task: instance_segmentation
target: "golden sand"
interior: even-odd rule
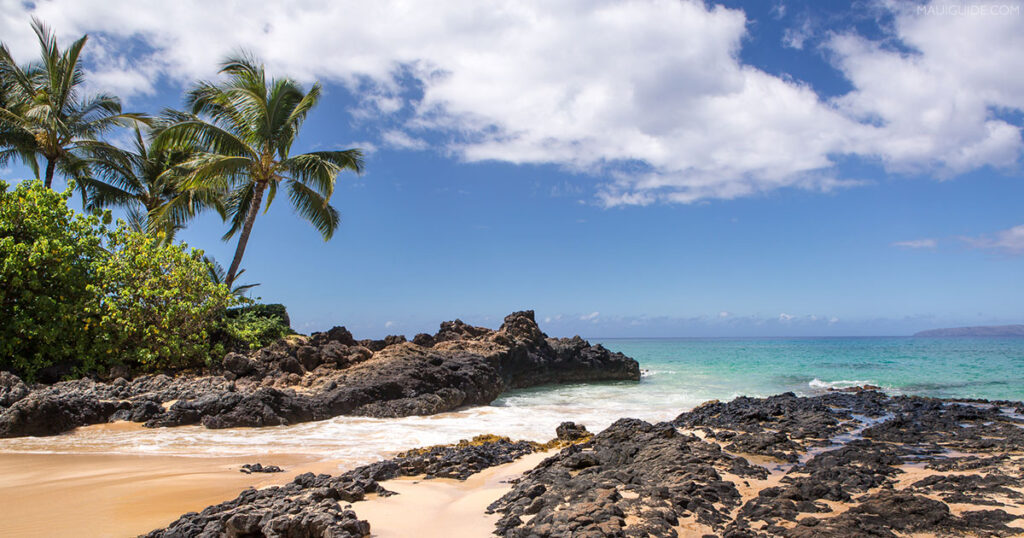
[[[553,452],[544,452],[527,455],[511,463],[489,468],[462,481],[451,479],[436,479],[428,480],[403,478],[382,482],[383,487],[400,494],[388,497],[371,496],[365,501],[352,504],[358,517],[369,521],[373,538],[403,538],[414,536],[424,538],[487,537],[493,533],[499,514],[486,514],[486,507],[512,488],[507,482],[534,467]]]
[[[22,454],[0,453],[0,537],[36,537],[134,536],[167,525],[181,515],[233,498],[249,486],[260,487],[288,482],[296,475],[308,471],[336,473],[338,464],[312,461],[310,457],[278,455],[263,457],[192,457],[83,454]],[[247,475],[239,471],[240,465],[257,461],[265,465],[277,465],[287,470],[282,473]]]

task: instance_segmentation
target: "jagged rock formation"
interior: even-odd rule
[[[500,515],[494,534],[510,538],[719,536],[727,538],[776,537],[1018,536],[1024,533],[1024,425],[1020,402],[955,401],[899,396],[869,391],[802,398],[789,393],[768,398],[740,398],[728,403],[710,402],[667,422],[652,424],[635,419],[621,419],[595,436],[571,422],[558,427],[559,440],[568,446],[516,480],[511,490],[489,507]],[[455,445],[412,450],[393,459],[356,469],[337,477],[303,475],[287,486],[247,491],[234,500],[183,517],[152,537],[217,536],[361,537],[369,535],[371,523],[358,520],[359,502],[367,493],[390,494],[377,482],[399,476],[437,476],[463,479],[483,469],[513,460],[545,446],[488,436]],[[781,446],[745,440],[762,438],[777,441]]]
[[[427,479],[438,477],[462,479],[490,467],[512,461],[545,446],[523,441],[513,441],[507,438],[489,435],[451,445],[414,449],[388,460],[356,468],[336,477],[306,473],[284,486],[247,490],[233,500],[206,508],[202,512],[186,514],[165,528],[150,532],[148,538],[178,538],[236,536],[361,538],[370,534],[370,523],[358,519],[348,503],[363,500],[367,494],[392,495],[379,482],[402,476],[423,476]],[[568,423],[572,431],[586,431]]]
[[[711,402],[679,416],[671,423],[650,424],[634,419],[622,419],[588,441],[566,449],[529,472],[490,509],[503,514],[495,533],[507,537],[605,536],[624,537],[656,536],[793,537],[938,535],[943,536],[1017,536],[1024,533],[1024,419],[1019,414],[1020,402],[958,402],[912,397],[891,397],[871,391],[852,394],[840,392],[806,399],[786,394],[765,399],[739,398],[729,403]]]
[[[12,374],[0,374],[0,437],[56,434],[79,426],[117,420],[143,422],[150,427],[201,424],[209,428],[281,425],[349,415],[388,417],[435,414],[464,406],[488,404],[505,390],[542,384],[613,380],[640,380],[637,361],[577,338],[549,339],[538,328],[532,311],[511,313],[497,331],[456,321],[443,323],[437,335],[418,335],[412,343],[397,335],[381,340],[356,340],[344,327],[282,341],[247,355],[229,353],[218,367],[202,375],[143,376],[130,381],[120,379],[107,383],[86,379],[35,387],[31,392]]]

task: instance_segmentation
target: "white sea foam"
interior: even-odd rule
[[[847,380],[825,381],[815,378],[807,384],[812,388],[817,389],[825,389],[834,388],[836,389],[875,384],[870,381],[860,380]]]
[[[40,438],[0,439],[0,452],[100,453],[209,456],[224,455],[261,455],[269,453],[309,454],[328,459],[337,459],[352,465],[373,461],[413,447],[456,442],[479,434],[494,433],[518,439],[545,441],[553,437],[555,429],[562,421],[575,421],[596,432],[623,416],[653,421],[669,420],[707,398],[685,392],[654,387],[641,391],[631,384],[570,385],[512,392],[490,405],[430,416],[381,419],[362,417],[337,417],[323,421],[276,427],[210,430],[197,426],[169,428],[114,430],[107,428],[82,428],[62,435]]]

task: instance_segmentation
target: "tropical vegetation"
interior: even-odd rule
[[[0,180],[0,320],[0,367],[31,379],[49,380],[92,372],[101,374],[119,366],[139,372],[199,367],[218,359],[225,350],[257,348],[291,332],[286,311],[282,305],[254,305],[245,296],[255,284],[239,284],[240,268],[258,213],[267,211],[281,188],[297,213],[329,241],[341,221],[330,201],[340,172],[362,173],[364,162],[360,149],[293,153],[302,125],[320,100],[322,89],[318,82],[306,89],[290,78],[269,78],[262,63],[244,53],[223,62],[220,80],[197,82],[185,96],[186,111],[164,110],[157,119],[145,114],[123,112],[120,99],[107,93],[86,94],[82,55],[89,36],[83,36],[62,50],[53,32],[37,19],[32,21],[40,50],[38,61],[17,64],[6,44],[0,43],[0,166],[21,161],[37,178],[10,186]],[[217,212],[228,225],[223,240],[238,238],[228,270],[174,238],[203,211]],[[67,205],[75,190],[81,194],[84,212],[76,212]],[[52,189],[55,176],[65,178],[68,188],[59,192]],[[109,208],[120,210],[127,219],[113,224]]]
[[[345,170],[361,172],[363,168],[362,152],[357,149],[312,152],[299,155],[290,155],[300,127],[321,96],[321,86],[315,83],[307,93],[292,79],[267,79],[264,67],[249,56],[228,58],[220,71],[228,77],[223,83],[200,82],[188,93],[187,101],[192,113],[172,113],[173,123],[160,133],[156,140],[160,148],[194,145],[204,150],[183,164],[190,172],[183,185],[188,190],[223,192],[227,194],[227,213],[231,223],[224,239],[239,233],[236,249],[225,279],[229,285],[234,282],[254,224],[265,198],[268,210],[280,187],[285,189],[297,213],[312,224],[326,240],[330,239],[339,224],[338,212],[329,202],[338,175]]]
[[[108,94],[83,95],[84,71],[79,59],[88,36],[78,39],[65,50],[60,50],[54,33],[38,20],[33,20],[32,27],[38,38],[40,49],[40,60],[24,65],[17,65],[5,44],[0,44],[0,146],[0,166],[17,157],[40,178],[39,158],[45,163],[42,176],[46,186],[51,188],[55,172],[59,171],[66,176],[77,179],[84,198],[88,197],[91,180],[87,166],[83,161],[94,148],[109,146],[99,138],[116,127],[147,121],[146,115],[131,113],[122,113],[120,99]]]
[[[72,191],[55,192],[38,181],[22,181],[13,190],[0,181],[0,314],[6,322],[0,326],[0,367],[30,378],[40,377],[51,380],[74,373],[102,372],[119,365],[142,371],[203,366],[219,348],[211,332],[224,318],[226,309],[239,303],[226,286],[210,281],[202,253],[183,244],[165,244],[160,238],[130,230],[126,225],[109,226],[109,212],[102,216],[77,214],[66,205]]]
[[[96,281],[96,260],[104,256],[102,222],[99,216],[78,214],[67,207],[66,201],[71,192],[55,193],[36,182],[21,182],[13,191],[0,181],[0,320],[0,370],[8,370],[31,377],[46,369],[74,364],[78,357],[106,357],[106,352],[96,346],[98,296],[92,287]]]

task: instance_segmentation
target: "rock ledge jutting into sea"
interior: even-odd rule
[[[443,323],[436,335],[418,334],[411,343],[401,336],[358,341],[342,326],[306,337],[292,337],[247,354],[229,353],[218,367],[203,375],[148,375],[129,380],[120,378],[109,383],[83,379],[30,388],[14,375],[0,371],[0,437],[52,435],[81,426],[119,420],[142,422],[149,427],[201,424],[209,428],[270,426],[322,420],[341,415],[392,417],[435,414],[467,406],[488,404],[506,390],[547,384],[640,379],[637,361],[579,338],[549,338],[537,327],[532,310],[510,314],[498,330],[472,326],[459,320]]]

